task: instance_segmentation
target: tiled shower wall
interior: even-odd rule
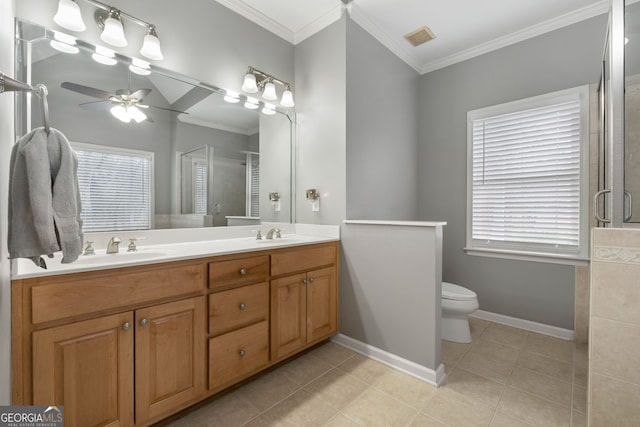
[[[638,366],[640,359],[640,267],[640,230],[627,228],[623,229],[599,228],[593,230],[593,238],[591,272],[591,302],[589,352],[589,425],[593,427],[626,426],[637,426],[640,419],[640,370]]]

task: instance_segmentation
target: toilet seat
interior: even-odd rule
[[[451,300],[466,301],[475,300],[477,297],[476,293],[468,289],[458,285],[452,283],[446,282],[442,282],[442,298]]]

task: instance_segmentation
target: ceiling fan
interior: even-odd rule
[[[123,122],[128,123],[133,120],[137,123],[144,121],[154,122],[142,110],[150,107],[163,110],[185,114],[189,113],[173,109],[143,104],[143,100],[153,89],[139,89],[133,92],[127,89],[119,89],[112,93],[99,89],[70,82],[62,82],[61,87],[69,90],[99,99],[99,101],[92,101],[79,104],[81,108],[89,110],[110,110],[111,114]]]

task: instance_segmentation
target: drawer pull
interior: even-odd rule
[[[124,322],[122,326],[122,330],[127,331],[130,329],[131,325],[129,322]]]
[[[311,277],[310,279],[309,277],[309,282],[312,283],[313,283],[315,279],[313,278],[315,277]]]
[[[239,305],[239,309],[242,311],[243,310],[245,310],[246,306],[244,303],[240,303]]]
[[[241,349],[238,354],[239,354],[240,357],[244,357],[246,353],[244,349]]]
[[[144,327],[145,326],[147,325],[149,321],[147,320],[149,319],[143,318],[140,322],[140,326]]]
[[[239,270],[239,274],[242,276],[243,276],[247,274],[247,270],[246,268],[242,268]]]

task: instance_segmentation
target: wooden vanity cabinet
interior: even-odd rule
[[[17,281],[13,283],[13,364],[14,382],[13,405],[61,405],[65,407],[65,425],[71,427],[149,425],[201,399],[204,394],[205,368],[205,318],[204,269],[201,263],[180,262],[157,267],[132,267],[119,270],[63,275]],[[48,306],[41,301],[40,295],[55,295],[56,305]],[[135,302],[125,307],[112,307],[115,301],[128,300]],[[167,286],[172,277],[180,277],[180,282]],[[149,291],[155,286],[157,300]],[[84,302],[78,301],[78,295],[84,296]],[[46,319],[37,324],[33,319]],[[16,305],[23,309],[16,314]],[[102,309],[92,313],[92,307]]]
[[[273,276],[274,272],[283,276],[271,279],[271,361],[280,360],[302,349],[329,337],[337,332],[338,319],[337,300],[338,289],[337,282],[337,245],[326,245],[274,253],[271,259]]]

